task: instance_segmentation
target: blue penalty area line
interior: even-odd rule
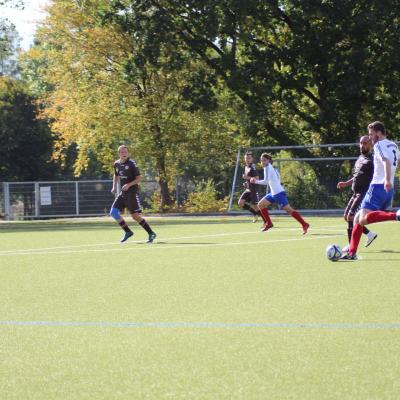
[[[111,328],[189,328],[194,329],[198,328],[221,329],[240,329],[247,328],[270,329],[303,329],[318,330],[322,329],[327,330],[400,330],[400,323],[234,323],[212,322],[99,322],[59,321],[0,321],[0,326],[34,326],[57,327],[88,327]]]

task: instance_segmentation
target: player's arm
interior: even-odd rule
[[[384,168],[385,178],[384,187],[385,191],[389,191],[392,187],[391,180],[391,164],[389,159],[387,158],[382,158]]]
[[[142,177],[141,175],[137,175],[134,180],[130,182],[125,184],[122,188],[123,191],[126,191],[131,187],[140,183],[142,179]]]
[[[116,191],[117,186],[120,180],[120,177],[119,176],[114,174],[113,177],[113,185],[111,191],[113,193],[117,192]]]
[[[337,187],[339,189],[347,187],[352,185],[353,181],[354,181],[354,177],[352,177],[352,178],[346,181],[342,181],[338,182]]]

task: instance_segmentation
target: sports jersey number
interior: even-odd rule
[[[397,154],[396,150],[393,150],[394,159],[393,163],[393,167],[394,165],[396,168],[397,164]]]

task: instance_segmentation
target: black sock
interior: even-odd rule
[[[139,224],[144,228],[142,229],[145,229],[148,234],[152,234],[153,232],[149,225],[146,221],[146,220],[143,219]]]
[[[363,232],[364,234],[368,234],[370,231],[365,225],[363,228]]]
[[[128,226],[124,220],[123,220],[119,222],[118,223],[125,232],[131,232],[130,228]]]
[[[350,244],[352,234],[353,226],[353,221],[348,221],[348,227],[347,231],[348,235],[348,240]]]
[[[247,210],[251,212],[254,215],[258,215],[257,211],[252,208],[248,203],[245,203],[242,208]]]

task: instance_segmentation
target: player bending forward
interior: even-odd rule
[[[271,204],[276,203],[290,215],[298,221],[302,226],[303,234],[306,234],[310,225],[302,218],[298,211],[294,210],[289,204],[287,196],[283,187],[281,184],[278,172],[273,168],[272,163],[273,161],[271,156],[266,153],[262,153],[260,160],[264,170],[264,180],[259,180],[255,178],[251,178],[249,182],[261,185],[268,185],[271,191],[258,203],[258,207],[265,222],[262,229],[263,232],[268,230],[273,227],[273,225],[269,215],[267,207]]]
[[[378,120],[368,125],[368,129],[369,137],[374,145],[374,173],[367,193],[361,205],[361,210],[355,215],[355,223],[352,234],[348,252],[343,255],[340,259],[347,260],[357,260],[357,251],[363,230],[363,227],[368,224],[392,220],[400,220],[400,209],[396,212],[387,212],[385,211],[390,205],[393,195],[393,188],[394,178],[398,163],[399,155],[399,150],[397,145],[386,138],[386,132],[384,124]]]
[[[156,237],[155,233],[150,227],[146,220],[140,216],[141,210],[141,206],[138,191],[139,193],[139,184],[141,181],[141,176],[138,168],[134,160],[130,159],[127,147],[125,145],[121,145],[118,150],[119,159],[114,162],[114,167],[113,186],[111,192],[115,194],[117,182],[120,182],[121,188],[121,194],[116,198],[111,207],[110,216],[114,218],[125,232],[124,236],[121,238],[120,243],[124,242],[134,234],[128,226],[120,214],[124,208],[127,208],[132,217],[148,233],[148,238],[147,243],[152,243]]]

